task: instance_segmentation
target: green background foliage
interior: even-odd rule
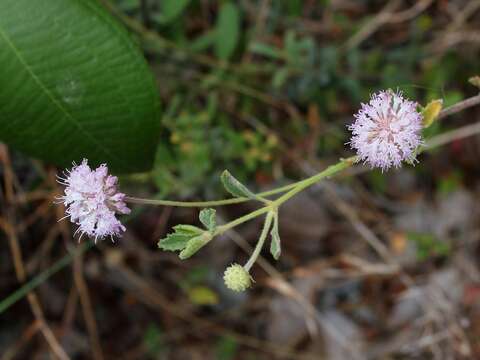
[[[266,13],[261,13],[260,3],[251,6],[227,1],[204,4],[198,1],[182,2],[166,1],[160,6],[154,2],[147,2],[150,16],[143,16],[138,2],[117,0],[114,7],[120,14],[128,13],[127,26],[137,34],[162,84],[161,95],[166,107],[162,122],[166,132],[158,148],[152,175],[160,197],[172,195],[186,198],[198,193],[205,197],[217,197],[222,188],[218,177],[225,167],[241,181],[258,190],[251,182],[262,186],[289,169],[288,163],[293,160],[347,156],[352,154],[345,145],[349,136],[345,126],[353,120],[352,114],[357,111],[361,101],[366,101],[371,93],[380,89],[393,88],[424,105],[432,99],[441,99],[448,106],[474,93],[475,89],[467,84],[467,79],[480,70],[475,55],[467,49],[433,47],[436,28],[434,7],[407,21],[386,26],[353,46],[348,45],[370,18],[359,18],[354,10],[340,9],[327,0],[311,6],[302,2],[271,2]],[[173,21],[163,22],[167,7],[179,5]],[[446,129],[445,124],[434,124],[424,135],[432,136]],[[358,7],[371,6],[372,14],[381,10],[381,4],[373,2],[359,2]]]
[[[205,7],[200,2],[168,0],[159,3],[130,0],[105,1],[108,12],[95,1],[47,0],[40,5],[24,1],[7,0],[0,5],[10,16],[0,18],[1,46],[0,139],[32,156],[64,167],[87,156],[93,164],[107,162],[116,173],[152,170],[147,175],[157,185],[159,197],[175,194],[182,197],[219,190],[219,173],[227,167],[241,181],[254,178],[260,184],[269,182],[286,148],[291,156],[302,157],[343,155],[348,137],[345,127],[358,107],[352,105],[366,100],[372,91],[392,87],[423,103],[440,97],[447,106],[465,97],[465,90],[458,85],[479,69],[473,56],[445,48],[439,53],[428,49],[429,33],[434,31],[432,14],[426,12],[404,25],[403,38],[390,42],[381,34],[375,34],[352,47],[350,40],[362,29],[362,22],[354,21],[348,12],[332,11],[328,1],[316,7],[310,17],[324,20],[334,31],[310,31],[303,19],[307,17],[303,4],[294,2],[273,2],[267,14],[253,14],[253,9],[231,1],[214,2]],[[136,41],[121,26],[115,16],[119,17],[144,49],[143,56],[137,49]],[[435,124],[425,135],[431,136],[441,131],[443,125]],[[147,58],[159,85],[159,91],[143,58]],[[158,112],[160,99],[166,104],[163,116]]]

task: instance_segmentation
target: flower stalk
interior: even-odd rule
[[[255,248],[246,264],[244,265],[244,269],[248,272],[249,272],[251,268],[256,261],[263,247],[265,241],[267,237],[269,231],[271,227],[273,218],[275,213],[274,211],[269,211],[267,214],[261,234]]]
[[[157,199],[149,199],[134,197],[126,196],[125,201],[129,203],[145,205],[167,206],[182,207],[195,207],[199,208],[206,207],[216,207],[220,206],[237,204],[246,202],[253,200],[246,197],[238,197],[234,198],[217,200],[207,201],[199,201],[195,202],[191,201],[184,202],[180,201],[176,201]],[[301,181],[297,182],[280,187],[268,191],[257,193],[256,195],[262,198],[267,197],[288,191],[298,185]]]

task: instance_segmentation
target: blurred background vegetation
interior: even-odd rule
[[[278,264],[267,255],[254,270],[255,288],[244,294],[232,294],[223,287],[221,275],[226,264],[247,259],[248,245],[254,243],[260,224],[254,223],[220,239],[188,261],[180,262],[173,254],[160,252],[155,243],[176,223],[196,223],[197,210],[135,207],[126,236],[112,245],[106,241],[75,260],[69,270],[59,272],[37,289],[48,324],[72,359],[82,359],[441,359],[480,358],[480,288],[479,249],[480,143],[478,138],[454,140],[444,147],[421,156],[419,164],[385,174],[375,170],[327,184],[289,202],[282,211],[280,225],[284,251]],[[162,132],[153,171],[121,178],[122,190],[131,195],[174,199],[214,199],[226,197],[218,177],[225,168],[255,190],[269,189],[306,176],[341,157],[349,156],[347,127],[358,108],[375,90],[393,88],[424,105],[431,99],[442,99],[446,107],[479,92],[467,80],[480,72],[480,1],[472,0],[375,1],[371,0],[252,0],[230,1],[188,0],[101,0],[108,10],[124,24],[141,46],[157,80],[162,102]],[[7,192],[10,174],[26,191],[18,208],[21,242],[29,277],[46,269],[76,247],[67,222],[56,223],[62,211],[51,206],[51,197],[61,191],[52,178],[56,169],[31,160],[14,151],[2,147],[3,187]],[[4,313],[0,328],[0,353],[3,359],[51,359],[51,349],[39,334],[26,301],[21,301]],[[478,121],[479,109],[471,109],[429,127],[428,137]],[[1,293],[4,297],[18,288],[10,254],[5,247],[0,254]],[[220,216],[226,220],[253,208],[249,205],[220,209]]]
[[[346,153],[344,144],[349,140],[345,125],[350,123],[360,101],[366,101],[371,93],[379,89],[398,89],[423,104],[435,98],[442,98],[446,107],[475,92],[466,80],[478,71],[478,35],[466,25],[478,8],[468,2],[416,1],[411,2],[357,1],[290,1],[242,2],[176,1],[146,2],[118,0],[115,9],[138,36],[157,75],[163,101],[165,134],[158,151],[154,179],[162,195],[184,195],[201,194],[218,184],[218,172],[227,168],[244,180],[255,178],[261,182],[269,182],[275,176],[281,178],[285,154],[302,158],[338,156]],[[441,124],[430,131],[429,136],[442,130]]]

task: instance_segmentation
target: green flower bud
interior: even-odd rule
[[[224,275],[224,280],[226,287],[234,291],[240,292],[244,291],[250,287],[252,283],[252,279],[250,275],[241,265],[237,264],[233,264],[226,269]]]

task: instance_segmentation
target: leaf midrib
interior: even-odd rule
[[[103,146],[101,142],[100,142],[82,127],[81,123],[74,117],[62,106],[48,89],[33,71],[23,57],[21,53],[17,47],[13,43],[10,38],[6,34],[0,26],[0,35],[4,40],[13,52],[19,61],[25,68],[27,72],[38,86],[41,90],[50,100],[66,117],[70,119],[73,124],[99,149],[103,152],[109,157],[114,158],[119,161],[121,160],[113,153]]]

